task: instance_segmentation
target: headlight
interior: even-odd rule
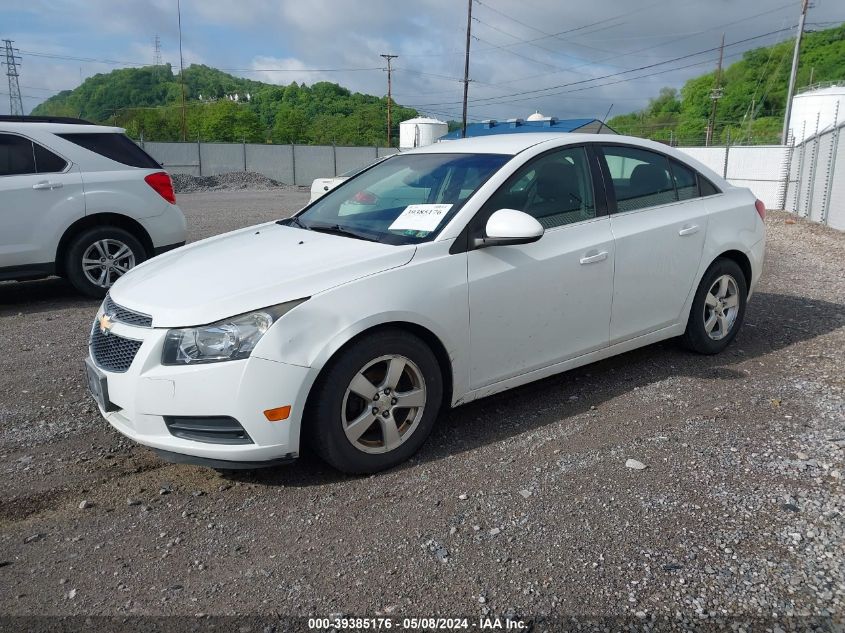
[[[259,341],[275,321],[306,299],[300,299],[225,319],[211,324],[192,328],[174,329],[167,332],[162,353],[162,365],[181,365],[217,362],[247,358],[251,353]]]

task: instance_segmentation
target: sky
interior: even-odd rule
[[[793,38],[800,11],[801,0],[596,0],[572,2],[557,0],[473,0],[468,119],[472,120],[523,118],[536,111],[560,118],[602,118],[640,109],[664,86],[680,88],[685,80],[716,68],[719,42],[724,32],[726,65],[740,58],[743,51]],[[393,53],[393,100],[440,119],[460,119],[468,2],[459,0],[182,0],[182,46],[185,65],[203,63],[237,75],[273,83],[333,81],[355,91],[378,95],[387,93],[387,75],[381,54]],[[121,67],[152,64],[154,60],[154,37],[160,36],[162,60],[179,68],[177,0],[1,0],[0,5],[0,39],[13,39],[21,54],[20,85],[26,112],[55,92],[76,87],[86,77]],[[845,7],[835,0],[814,0],[807,18],[807,29],[823,29],[845,21]],[[0,114],[9,113],[9,97],[5,77],[0,77]],[[789,57],[771,62],[790,64]]]

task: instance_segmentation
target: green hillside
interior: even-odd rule
[[[729,133],[732,142],[753,143],[779,142],[783,119],[794,40],[745,52],[742,59],[725,68],[722,79],[723,97],[719,100],[714,139],[724,143]],[[617,132],[666,141],[671,138],[683,143],[703,143],[711,105],[710,95],[716,76],[715,71],[689,80],[679,91],[673,88],[663,88],[644,110],[613,117],[608,123]],[[801,49],[801,60],[796,85],[802,87],[814,83],[845,79],[845,24],[835,28],[805,34]]]
[[[386,99],[350,91],[334,83],[320,82],[310,86],[294,83],[284,86],[243,79],[203,65],[192,65],[185,69],[187,137],[192,140],[231,142],[263,142],[359,145],[383,145],[386,140]],[[181,89],[178,74],[174,74],[169,65],[121,69],[87,78],[76,90],[60,92],[33,109],[33,115],[75,116],[99,123],[116,124],[126,128],[131,136],[148,140],[181,140]],[[393,103],[393,122],[417,116],[417,111]],[[238,104],[226,97],[238,93]]]

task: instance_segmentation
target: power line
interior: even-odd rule
[[[767,11],[756,13],[749,16],[711,27],[700,31],[689,33],[683,33],[678,37],[664,42],[617,54],[565,68],[557,72],[570,71],[574,71],[581,68],[598,64],[604,64],[608,61],[622,57],[627,57],[672,44],[681,41],[689,39],[690,35],[699,35],[723,28],[728,27],[773,13],[778,12],[793,6],[793,1]],[[559,73],[552,72],[550,73],[540,73],[523,77],[507,82],[502,82],[503,84],[514,83],[551,75]],[[605,28],[614,28],[620,24],[616,24]]]
[[[650,69],[663,65],[687,59],[718,50],[721,47],[714,47],[688,54],[626,70],[601,76],[570,82],[544,88],[517,92],[499,97],[490,97],[471,100],[472,103],[525,95],[537,95],[562,88],[610,78]],[[790,29],[779,29],[767,33],[739,40],[725,45],[727,47],[734,46],[767,37]],[[429,106],[450,105],[456,102],[444,102],[440,103],[418,104],[422,106]]]
[[[647,78],[667,73],[709,64],[717,61],[717,58],[712,58],[660,71],[653,72],[638,76],[625,78],[614,81],[577,88],[570,90],[565,90],[547,94],[542,97],[555,96],[588,90]],[[492,103],[479,104],[475,107],[490,107],[502,104],[513,103],[530,100],[535,98],[534,96],[511,99]],[[743,52],[739,52],[729,55],[724,58],[728,59],[741,56]]]

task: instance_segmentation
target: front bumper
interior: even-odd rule
[[[116,410],[107,411],[100,407],[101,413],[114,428],[134,441],[157,450],[184,456],[181,460],[221,468],[256,467],[294,459],[299,453],[299,430],[310,372],[309,368],[253,357],[241,360],[188,366],[164,366],[160,364],[162,347],[167,330],[135,327],[115,322],[109,335],[141,340],[142,344],[127,371],[122,373],[100,370],[107,378],[109,400]],[[228,416],[238,421],[253,441],[247,444],[226,444],[180,438],[172,435],[165,421],[165,416]],[[264,410],[291,405],[289,418],[276,422],[267,421]]]

